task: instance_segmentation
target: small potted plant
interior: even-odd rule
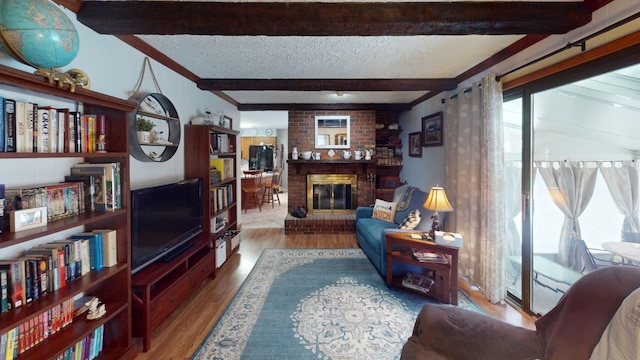
[[[136,122],[136,129],[139,143],[150,143],[150,133],[154,126],[155,128],[155,124],[153,121],[146,119],[142,117],[137,117]]]

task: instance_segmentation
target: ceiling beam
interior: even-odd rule
[[[250,90],[297,91],[417,91],[438,89],[449,90],[454,89],[457,85],[456,79],[200,79],[197,83],[198,88],[205,90]]]
[[[112,1],[84,0],[77,14],[78,20],[99,33],[116,35],[143,34],[171,35],[176,34],[211,35],[326,36],[402,36],[425,35],[466,35],[473,34],[494,35],[517,34],[562,34],[588,23],[591,19],[591,11],[584,2],[461,2],[372,2],[358,3],[352,2],[336,3],[314,2],[219,2],[175,1]]]
[[[411,105],[407,104],[398,104],[366,103],[337,104],[339,103],[323,104],[296,103],[282,104],[279,103],[275,104],[266,103],[264,104],[242,104],[238,105],[238,111],[269,111],[306,110],[314,111],[321,110],[333,111],[338,110],[348,111],[363,110],[379,110],[397,112],[407,111],[411,109]]]

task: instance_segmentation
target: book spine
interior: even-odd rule
[[[106,116],[103,114],[96,114],[96,152],[107,152],[107,144],[106,121]]]
[[[26,152],[27,130],[26,106],[26,103],[20,101],[16,101],[15,104],[16,131],[16,152]]]
[[[39,108],[36,113],[37,115],[37,129],[35,132],[35,145],[34,150],[42,153],[49,152],[50,148],[50,124],[49,113],[47,109]]]
[[[25,109],[26,121],[27,128],[26,131],[26,140],[25,144],[26,148],[25,151],[33,153],[38,152],[38,127],[37,104],[31,103],[26,103]]]
[[[8,283],[8,271],[4,269],[0,269],[0,312],[4,313],[9,310],[9,299],[8,290],[9,292]]]
[[[3,110],[6,126],[6,152],[16,152],[16,114],[15,112],[16,108],[16,104],[15,100],[9,99],[4,99],[4,104]]]
[[[4,110],[4,98],[0,96],[0,105],[3,109],[0,113],[0,152],[6,152],[6,124]]]
[[[57,128],[58,132],[57,133],[57,152],[60,153],[68,152],[67,148],[68,146],[67,135],[67,131],[66,127],[67,123],[64,110],[56,110],[56,114]]]

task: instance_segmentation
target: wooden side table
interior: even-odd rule
[[[398,261],[419,266],[425,269],[435,271],[436,277],[436,290],[435,294],[429,293],[425,295],[436,297],[440,302],[456,305],[458,304],[458,248],[444,245],[436,245],[434,242],[412,238],[409,233],[390,233],[386,235],[386,244],[387,266],[386,281],[388,285],[393,285],[402,286],[402,278],[393,278],[393,261]],[[448,264],[444,264],[433,262],[421,262],[416,260],[413,256],[412,249],[420,250],[424,250],[438,254],[443,254],[447,256],[449,260]]]

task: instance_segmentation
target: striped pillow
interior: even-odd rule
[[[415,229],[420,222],[421,220],[421,215],[419,210],[417,209],[413,209],[402,222],[397,229],[411,230]]]

